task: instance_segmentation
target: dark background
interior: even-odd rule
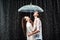
[[[29,4],[30,4],[31,0],[0,0],[0,40],[26,40],[23,34],[23,33],[21,25],[21,18],[25,15],[29,15],[30,17],[30,13],[20,13],[22,12],[18,13],[18,9],[23,6]],[[60,0],[32,0],[32,4],[35,5],[37,5],[43,8],[44,9],[44,13],[41,13],[41,18],[43,26],[42,25],[43,31],[43,39],[46,40],[60,40],[60,24],[59,26],[60,22]],[[31,15],[32,15],[32,14],[31,13]],[[32,17],[32,19],[33,19],[33,18]]]

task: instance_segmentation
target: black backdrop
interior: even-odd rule
[[[25,37],[24,37],[21,25],[21,20],[22,16],[26,15],[30,15],[26,13],[27,14],[22,13],[18,13],[17,9],[18,11],[18,7],[19,8],[24,5],[30,4],[31,0],[0,0],[0,40],[25,40]],[[43,25],[43,39],[46,40],[60,40],[60,27],[59,22],[60,24],[59,20],[60,21],[59,17],[60,18],[59,12],[60,14],[60,0],[32,0],[32,4],[37,5],[43,8],[44,9],[44,13],[41,14],[41,18]],[[31,15],[32,15],[32,14],[31,13]]]

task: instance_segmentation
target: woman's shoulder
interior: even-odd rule
[[[28,22],[27,21],[27,25],[30,25],[32,23]]]

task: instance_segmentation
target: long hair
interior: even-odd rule
[[[30,18],[30,22],[32,25],[33,28],[33,22]]]
[[[26,19],[24,18],[22,18],[22,27],[24,35],[26,36]]]

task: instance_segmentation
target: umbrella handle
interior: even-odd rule
[[[30,13],[30,19],[31,17],[31,11]]]

